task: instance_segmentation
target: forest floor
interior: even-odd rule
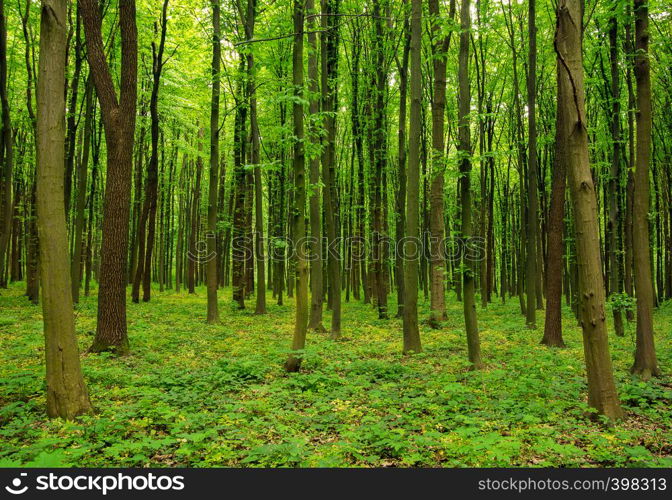
[[[45,417],[44,364],[41,307],[29,305],[22,295],[24,284],[14,285],[0,297],[0,466],[82,466],[86,467],[207,466],[442,466],[455,467],[540,466],[672,466],[672,302],[662,306],[655,315],[659,362],[665,376],[645,384],[628,375],[634,348],[634,324],[627,325],[626,337],[610,339],[617,383],[627,419],[613,427],[589,416],[580,328],[565,310],[566,349],[549,349],[538,344],[544,329],[527,330],[516,299],[478,311],[485,370],[474,373],[468,370],[461,304],[450,295],[448,320],[440,331],[421,325],[424,353],[410,357],[401,356],[402,328],[400,319],[378,320],[372,308],[353,301],[343,306],[344,341],[334,342],[325,334],[309,334],[303,373],[288,375],[282,369],[293,331],[293,298],[280,307],[269,297],[269,315],[261,317],[230,306],[230,290],[220,290],[221,326],[205,325],[206,292],[203,287],[194,295],[155,292],[151,303],[127,304],[132,355],[122,358],[105,355],[82,355],[83,369],[96,413],[73,422],[51,421]],[[82,352],[91,344],[95,328],[96,295],[84,299],[77,309],[77,329]],[[420,300],[421,317],[427,317],[427,304]]]

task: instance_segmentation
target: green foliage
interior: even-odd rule
[[[129,307],[130,356],[84,355],[81,360],[96,412],[72,422],[49,420],[45,414],[41,320],[41,308],[27,304],[18,285],[1,298],[0,331],[0,466],[198,466],[286,467],[399,466],[501,467],[506,466],[670,466],[670,377],[644,383],[628,375],[632,348],[629,337],[611,337],[614,365],[627,420],[609,427],[594,418],[585,401],[586,388],[581,335],[568,311],[564,327],[568,349],[552,350],[538,344],[540,333],[522,327],[515,300],[505,305],[494,303],[479,313],[486,370],[469,372],[465,352],[461,305],[453,299],[448,301],[448,319],[441,331],[421,326],[425,353],[407,359],[399,354],[401,320],[378,321],[366,305],[351,302],[346,305],[345,342],[333,342],[325,335],[311,334],[301,373],[286,375],[282,369],[293,324],[293,305],[275,306],[269,298],[269,316],[259,317],[247,311],[226,310],[221,325],[212,326],[198,320],[205,316],[204,289],[195,296],[157,292],[151,304],[134,304]],[[95,297],[88,297],[78,307],[77,326],[82,352],[92,340],[96,314]],[[655,320],[662,331],[670,332],[672,309],[664,305]],[[661,367],[669,366],[670,352],[662,341],[659,356]],[[428,304],[421,303],[420,315],[427,314]]]

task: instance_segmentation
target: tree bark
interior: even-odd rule
[[[89,79],[87,86],[85,98],[85,115],[83,149],[77,170],[77,195],[75,205],[74,244],[73,246],[71,264],[71,282],[73,303],[78,303],[81,280],[82,268],[82,245],[85,217],[87,182],[87,174],[90,150],[91,135],[93,132],[93,82]]]
[[[421,337],[419,333],[417,304],[418,300],[418,273],[420,253],[419,214],[420,148],[421,132],[422,82],[421,49],[422,25],[422,0],[411,0],[411,14],[410,29],[411,33],[410,54],[411,77],[410,86],[410,120],[406,209],[406,234],[403,247],[405,263],[404,280],[403,354],[422,353]]]
[[[250,111],[251,146],[250,151],[250,164],[254,166],[254,175],[255,225],[254,237],[256,268],[256,296],[255,315],[266,314],[266,295],[263,223],[263,194],[260,161],[260,135],[257,114],[257,105],[255,83],[255,76],[254,55],[251,51],[247,54],[248,88],[248,95]],[[246,35],[248,39],[252,39],[254,34],[254,27],[256,18],[257,0],[248,0],[246,20]]]
[[[373,115],[373,130],[371,131],[372,165],[373,196],[371,209],[372,231],[372,255],[376,302],[379,319],[387,319],[387,293],[384,276],[384,246],[387,236],[384,231],[383,211],[383,179],[385,170],[387,166],[387,138],[385,100],[388,75],[386,69],[385,44],[385,36],[383,30],[383,20],[381,14],[380,0],[374,0],[372,9],[374,27],[373,42],[375,76],[372,90],[374,95],[372,101],[371,111]]]
[[[323,263],[321,230],[322,214],[320,200],[320,157],[314,153],[310,158],[309,169],[310,192],[309,203],[311,246],[310,283],[311,287],[311,304],[308,329],[319,332],[327,331],[323,325]],[[317,144],[320,140],[318,123],[320,107],[319,92],[318,47],[316,30],[318,13],[315,7],[315,0],[307,0],[306,4],[308,32],[307,38],[309,47],[308,58],[308,82],[310,94],[311,141]]]
[[[399,101],[398,152],[397,180],[398,184],[395,202],[396,213],[395,218],[396,224],[395,228],[396,248],[399,249],[403,243],[405,228],[405,222],[407,178],[407,133],[408,70],[410,49],[410,26],[407,15],[405,16],[404,27],[404,45],[401,62],[397,61],[399,77]],[[404,276],[404,261],[400,251],[395,251],[395,279],[397,290],[397,318],[404,318],[404,311],[405,281]],[[404,10],[408,11],[408,1],[404,0]]]
[[[609,237],[608,251],[609,273],[609,294],[619,294],[621,283],[620,263],[618,257],[620,250],[618,234],[619,230],[619,216],[618,195],[621,173],[621,132],[620,121],[621,117],[620,108],[620,79],[618,55],[618,21],[615,11],[610,20],[609,36],[610,48],[612,118],[611,129],[613,142],[610,175],[608,185],[608,203],[609,207],[607,232]],[[617,307],[613,307],[614,328],[617,336],[624,336],[624,328],[621,310]]]
[[[113,349],[119,356],[129,352],[126,316],[126,299],[127,267],[132,161],[135,130],[137,91],[137,33],[135,0],[119,0],[119,20],[121,31],[121,66],[120,95],[118,100],[110,69],[105,59],[101,30],[102,22],[98,2],[94,0],[80,0],[80,7],[86,36],[88,61],[100,104],[107,145],[107,176],[103,212],[102,243],[100,253],[100,267],[97,329],[91,351],[98,352]]]
[[[4,11],[4,0],[0,0],[0,99],[2,118],[0,138],[0,163],[2,167],[0,175],[0,288],[7,288],[5,262],[11,232],[13,168],[13,142],[9,103],[7,89],[7,32],[6,17]]]
[[[527,328],[536,329],[537,288],[537,249],[538,227],[538,182],[536,112],[536,0],[528,0],[529,53],[527,85],[528,97],[528,181],[526,249],[526,293],[527,297],[526,314]]]
[[[564,228],[566,180],[567,176],[566,167],[568,159],[566,155],[568,139],[566,135],[568,117],[566,111],[566,107],[557,105],[556,125],[555,160],[553,165],[550,209],[548,217],[548,252],[546,268],[547,303],[545,317],[544,334],[541,343],[553,347],[565,347],[562,333],[562,290],[564,234]],[[558,79],[563,76],[558,72]]]
[[[296,308],[294,334],[292,344],[292,351],[285,365],[286,372],[296,372],[300,370],[305,343],[309,316],[308,289],[309,272],[306,251],[298,242],[302,242],[306,236],[305,217],[306,194],[305,183],[305,157],[303,141],[304,137],[303,95],[304,75],[303,66],[304,0],[295,0],[293,10],[294,35],[292,60],[294,93],[295,98],[293,103],[294,153],[293,163],[294,177],[294,204],[291,215],[293,227],[293,243],[296,254]]]
[[[322,0],[322,28],[323,32],[321,40],[322,60],[322,102],[323,112],[330,112],[325,118],[326,135],[322,159],[322,169],[324,206],[329,208],[325,213],[327,240],[327,260],[329,293],[332,312],[331,325],[331,335],[335,340],[341,336],[341,278],[340,267],[341,261],[338,243],[336,182],[335,175],[335,154],[337,98],[338,52],[338,13],[339,0]],[[293,240],[298,241],[296,233]]]
[[[471,160],[472,150],[470,132],[470,121],[469,117],[471,104],[469,73],[469,40],[471,27],[470,0],[463,0],[460,17],[461,23],[458,76],[459,94],[458,104],[459,140],[459,160],[462,227],[462,239],[465,249],[463,272],[463,306],[467,340],[469,360],[473,369],[481,369],[483,365],[481,358],[475,299],[475,280],[476,264],[470,256],[470,247],[473,236],[471,183]]]
[[[450,35],[442,35],[439,0],[429,0],[429,10],[432,38],[432,49],[434,77],[433,83],[432,120],[432,146],[431,159],[432,163],[430,195],[430,218],[429,222],[430,238],[430,259],[431,263],[430,278],[430,314],[429,325],[437,329],[446,318],[445,291],[445,277],[446,267],[444,241],[445,236],[444,215],[444,172],[446,167],[444,129],[444,118],[446,102],[446,86],[447,54],[450,44]],[[451,0],[450,9],[451,20],[454,15],[455,9],[455,1]]]
[[[633,218],[633,239],[634,277],[637,302],[636,345],[635,359],[631,371],[645,380],[660,374],[657,364],[654,339],[653,318],[654,296],[650,250],[649,219],[650,201],[649,170],[651,142],[651,89],[649,51],[648,5],[645,0],[634,0],[635,28],[635,51],[634,72],[637,85],[636,100],[636,127],[637,131],[636,150],[636,161],[634,175]]]
[[[37,120],[37,191],[38,229],[41,241],[40,249],[45,341],[47,396],[47,412],[49,416],[70,419],[91,411],[91,404],[81,371],[79,354],[77,344],[71,294],[62,292],[70,289],[70,282],[64,200],[65,104],[63,85],[65,78],[65,61],[67,0],[43,0],[41,11],[39,71],[37,94],[38,113]]]
[[[219,150],[219,126],[221,79],[220,75],[221,67],[221,9],[220,0],[212,0],[212,21],[213,25],[212,46],[212,63],[211,67],[212,87],[210,122],[210,155],[208,207],[207,218],[208,232],[206,236],[207,244],[206,280],[207,290],[207,323],[216,324],[220,322],[217,292],[218,287],[216,238],[217,232],[218,194],[219,166],[220,159]]]

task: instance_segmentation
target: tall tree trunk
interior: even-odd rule
[[[10,238],[12,213],[13,142],[9,103],[7,89],[7,33],[6,16],[4,10],[4,0],[0,0],[0,98],[2,118],[0,140],[0,163],[2,167],[0,175],[0,288],[7,288],[5,262],[6,264],[6,254]]]
[[[600,260],[599,233],[596,194],[589,164],[588,143],[584,104],[584,74],[582,60],[582,32],[583,20],[581,0],[560,0],[558,5],[555,42],[558,70],[558,112],[564,117],[562,135],[567,138],[567,157],[568,173],[575,225],[578,275],[578,296],[588,382],[588,403],[601,414],[611,419],[617,419],[623,416],[614,381],[608,342],[605,307],[605,292]]]
[[[388,75],[386,70],[385,37],[383,30],[383,20],[381,15],[380,0],[374,0],[373,5],[374,41],[373,45],[375,74],[372,89],[374,95],[371,110],[373,114],[373,128],[371,132],[372,164],[373,197],[371,210],[372,228],[372,248],[373,274],[375,278],[375,293],[379,319],[387,319],[387,293],[384,277],[384,261],[383,248],[386,238],[383,228],[383,178],[387,163],[387,138],[385,100]]]
[[[71,266],[71,277],[72,295],[73,303],[79,303],[79,293],[81,281],[82,261],[82,243],[85,217],[87,182],[87,174],[89,158],[92,129],[93,110],[94,104],[93,97],[93,82],[89,79],[87,86],[85,98],[85,119],[83,135],[84,136],[83,149],[77,171],[77,194],[75,206],[74,242],[72,253]]]
[[[218,194],[219,164],[220,160],[219,149],[219,126],[221,79],[220,75],[221,67],[221,29],[220,25],[221,9],[220,0],[212,0],[212,21],[213,25],[212,46],[213,51],[211,71],[212,81],[211,111],[210,118],[210,155],[208,207],[207,218],[208,233],[206,236],[207,244],[206,282],[207,288],[207,323],[216,324],[220,321],[218,306],[217,289],[218,289],[216,236],[217,230]]]
[[[408,76],[408,69],[410,49],[410,24],[406,15],[403,26],[404,34],[404,45],[401,62],[397,61],[399,77],[399,101],[398,154],[397,180],[398,184],[395,203],[396,212],[395,217],[396,224],[395,229],[396,248],[399,250],[404,241],[405,223],[407,174],[406,170],[407,148],[406,128],[407,124]],[[404,311],[405,281],[404,276],[404,261],[401,252],[397,251],[395,255],[395,280],[397,288],[397,318],[404,318]],[[408,11],[408,1],[404,0],[404,11]]]
[[[526,318],[527,328],[536,329],[537,285],[537,249],[538,227],[538,184],[536,108],[536,0],[528,0],[529,53],[527,82],[528,100],[528,199],[526,243],[526,293],[527,297]]]
[[[450,35],[442,35],[439,0],[429,0],[429,9],[432,38],[432,49],[434,77],[433,83],[432,120],[432,149],[431,156],[432,164],[430,198],[430,218],[429,222],[430,238],[431,281],[430,290],[431,302],[429,324],[437,329],[446,318],[445,293],[445,277],[446,267],[444,241],[445,236],[444,217],[444,172],[446,166],[444,132],[444,118],[446,102],[446,88],[447,54],[450,43]],[[454,15],[455,9],[455,1],[451,0],[450,9],[451,20]]]
[[[88,61],[100,104],[106,137],[107,151],[107,175],[103,213],[102,243],[101,247],[97,329],[91,351],[98,352],[112,349],[121,356],[129,352],[126,317],[126,297],[128,241],[133,147],[135,131],[137,90],[137,33],[135,0],[119,0],[119,21],[121,29],[121,64],[120,95],[118,100],[109,66],[106,62],[101,32],[102,22],[98,2],[94,0],[80,0],[80,7],[86,36]]]
[[[188,249],[187,256],[188,260],[187,271],[187,286],[189,294],[195,294],[195,289],[198,279],[198,270],[197,266],[201,263],[201,257],[198,246],[198,234],[200,226],[200,208],[201,184],[203,164],[202,154],[204,130],[201,127],[198,132],[197,141],[196,176],[193,188],[193,193],[191,201],[191,210],[189,214],[189,220],[190,228],[188,240]]]
[[[607,230],[609,238],[608,251],[609,273],[609,293],[619,295],[621,283],[620,272],[621,267],[618,256],[620,252],[619,241],[619,210],[618,203],[621,172],[621,135],[620,122],[621,118],[620,107],[620,79],[618,55],[618,22],[616,12],[614,12],[610,20],[609,34],[611,75],[612,120],[611,129],[613,142],[610,175],[608,185],[609,209]],[[613,307],[614,328],[617,336],[624,336],[624,328],[621,310],[617,307]]]
[[[565,133],[567,128],[566,122],[569,118],[566,113],[566,107],[557,105],[556,125],[555,160],[553,165],[552,178],[550,210],[548,218],[548,252],[546,268],[547,303],[545,317],[544,334],[541,343],[553,347],[565,347],[562,333],[562,299],[563,253],[564,243],[563,238],[564,228],[566,180],[567,176],[566,168],[567,162],[567,144],[568,138]],[[563,76],[559,72],[558,79]]]
[[[238,96],[236,100],[237,105],[236,110],[234,126],[234,182],[235,196],[233,216],[232,246],[233,250],[232,257],[232,271],[233,301],[237,303],[239,309],[245,309],[246,283],[245,267],[248,256],[244,242],[245,234],[246,179],[244,169],[246,154],[246,141],[245,132],[247,116],[247,107],[243,105],[244,95],[243,83],[239,79],[237,91]],[[239,65],[239,73],[243,74],[245,67],[245,58],[241,53]]]
[[[63,187],[65,144],[65,99],[63,89],[65,77],[65,61],[67,0],[43,0],[41,11],[39,75],[37,93],[38,114],[37,119],[37,177],[38,229],[41,241],[40,250],[45,342],[47,395],[47,412],[49,416],[70,419],[91,411],[91,405],[82,374],[76,336],[71,294],[62,292],[71,288],[68,264],[68,250]]]
[[[628,93],[628,168],[626,190],[626,205],[624,227],[624,287],[626,294],[630,297],[634,297],[634,289],[633,276],[634,272],[633,239],[634,177],[633,172],[635,168],[635,97],[632,78],[632,67],[627,64],[626,77]],[[632,22],[625,22],[625,36],[624,51],[629,54],[634,54],[634,44],[632,38]],[[634,321],[634,314],[631,308],[627,310],[626,317],[629,322]],[[630,18],[630,8],[628,7],[628,18]]]
[[[72,179],[76,156],[77,128],[77,109],[79,90],[83,59],[82,52],[81,27],[79,9],[77,9],[75,25],[75,42],[74,65],[73,76],[71,82],[70,99],[67,116],[66,152],[64,158],[65,163],[64,184],[64,193],[66,217],[70,210],[70,206],[72,187]],[[67,65],[67,54],[66,56],[66,67]]]
[[[293,106],[293,131],[295,139],[293,164],[294,174],[294,204],[291,215],[293,227],[292,235],[296,253],[296,308],[294,334],[292,344],[292,351],[285,365],[286,372],[299,372],[302,359],[302,353],[298,352],[304,350],[309,316],[308,287],[309,272],[307,258],[301,245],[295,245],[304,239],[306,234],[305,219],[306,192],[305,185],[305,157],[303,141],[304,137],[304,124],[303,93],[304,77],[303,64],[304,0],[295,0],[293,10],[294,35],[292,64],[293,70],[294,99]]]
[[[636,350],[634,362],[631,371],[646,380],[652,376],[658,376],[660,372],[657,363],[654,340],[653,319],[654,295],[651,266],[649,224],[650,197],[649,190],[649,171],[651,140],[651,81],[650,76],[648,3],[644,0],[634,0],[635,28],[635,52],[634,71],[637,84],[636,103],[636,123],[637,129],[636,152],[636,161],[634,175],[633,220],[633,242],[634,276],[637,304]]]
[[[168,20],[167,16],[168,0],[164,0],[162,10],[160,22],[161,30],[158,49],[155,42],[152,43],[152,73],[153,77],[150,101],[151,135],[151,154],[147,174],[145,202],[147,209],[147,237],[144,256],[139,255],[140,259],[144,258],[142,281],[143,285],[143,302],[150,301],[151,293],[152,258],[155,240],[158,187],[159,141],[160,128],[158,106],[159,91],[162,71],[165,63],[163,58]]]
[[[460,19],[461,23],[458,78],[459,92],[458,116],[459,128],[459,151],[460,161],[459,165],[461,193],[462,239],[465,248],[469,248],[473,237],[471,182],[471,160],[472,150],[470,132],[470,113],[471,101],[469,75],[469,40],[471,27],[470,0],[462,0]],[[464,257],[465,264],[463,272],[463,304],[469,359],[473,369],[481,369],[483,365],[481,360],[480,345],[475,300],[475,275],[476,269],[475,262],[469,256],[468,251]]]
[[[35,167],[29,174],[31,180],[30,197],[26,196],[28,203],[26,233],[26,295],[33,304],[37,305],[39,301],[39,238],[37,233],[36,214],[36,180],[37,172]],[[33,106],[34,65],[31,50],[34,44],[29,27],[31,0],[26,0],[25,10],[21,12],[21,17],[25,48],[24,56],[26,69],[26,107],[33,132],[33,138],[35,145],[37,138],[37,129],[36,118]],[[4,60],[0,57],[0,66]]]
[[[90,285],[93,272],[94,236],[97,230],[96,219],[96,186],[98,173],[100,152],[100,147],[102,132],[102,121],[98,122],[98,130],[95,135],[92,135],[92,161],[91,184],[89,195],[88,219],[87,223],[88,227],[87,236],[86,255],[85,259],[86,267],[84,283],[84,292],[87,297],[90,295]]]
[[[324,206],[329,208],[325,213],[327,240],[327,259],[330,302],[332,310],[331,327],[331,334],[334,339],[339,338],[341,334],[341,276],[340,270],[341,258],[338,246],[337,209],[337,199],[336,195],[337,181],[335,177],[335,154],[337,97],[338,55],[338,13],[339,0],[322,0],[322,37],[321,41],[322,57],[322,92],[323,112],[329,112],[324,119],[325,123],[326,135],[322,159],[322,169]],[[299,241],[296,234],[293,234],[294,241]],[[297,267],[297,276],[299,271]]]
[[[310,315],[308,329],[320,332],[326,331],[323,325],[323,263],[321,229],[322,215],[320,200],[320,157],[314,153],[309,160],[309,173],[310,189],[309,204],[311,247],[312,254],[310,268],[311,302]],[[319,91],[318,49],[316,28],[317,24],[316,20],[318,13],[315,7],[315,0],[307,0],[306,4],[308,32],[308,82],[310,94],[310,122],[311,142],[320,143],[319,132],[318,115],[320,110]],[[356,46],[353,50],[358,50]]]
[[[254,249],[254,255],[257,262],[256,271],[256,298],[255,315],[266,314],[266,295],[263,222],[263,196],[260,151],[260,135],[257,114],[257,104],[255,82],[254,56],[251,50],[247,55],[247,65],[248,77],[247,82],[250,113],[251,146],[250,153],[250,163],[255,166],[253,175],[255,212]],[[254,27],[256,18],[257,0],[247,0],[246,33],[247,39],[252,39],[254,34]]]
[[[411,13],[410,30],[411,34],[410,49],[410,97],[411,101],[410,114],[409,146],[408,163],[406,211],[406,234],[403,251],[405,260],[404,281],[403,352],[409,354],[422,352],[421,338],[419,333],[417,304],[418,300],[418,272],[420,255],[419,212],[420,151],[421,129],[422,83],[421,39],[422,35],[422,0],[411,0]]]

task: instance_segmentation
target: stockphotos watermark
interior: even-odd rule
[[[185,486],[184,476],[161,475],[152,473],[136,475],[129,475],[122,473],[96,475],[92,474],[83,474],[79,475],[50,473],[42,475],[38,475],[31,478],[27,472],[22,472],[3,489],[12,495],[19,496],[31,491],[56,492],[82,492],[99,493],[104,496],[111,492],[118,492],[149,491],[156,492],[179,491],[184,490]]]
[[[319,238],[311,236],[304,237],[296,241],[286,237],[267,237],[256,234],[233,237],[230,244],[233,259],[238,261],[267,260],[278,262],[299,257],[311,262],[321,259],[325,261],[331,259],[341,262],[345,260],[346,268],[356,263],[374,259],[374,251],[384,259],[409,261],[418,260],[423,257],[427,258],[437,249],[447,262],[456,263],[466,260],[473,262],[483,261],[486,256],[486,239],[479,237],[464,238],[456,237],[436,238],[427,233],[422,238],[406,237],[397,240],[383,234],[375,233],[368,238],[356,236],[348,237],[340,237],[330,240],[326,237]],[[199,264],[204,264],[217,258],[218,252],[212,248],[218,248],[216,234],[207,232],[204,240],[199,240],[187,252],[188,259]],[[255,252],[259,246],[264,249],[263,257]]]

